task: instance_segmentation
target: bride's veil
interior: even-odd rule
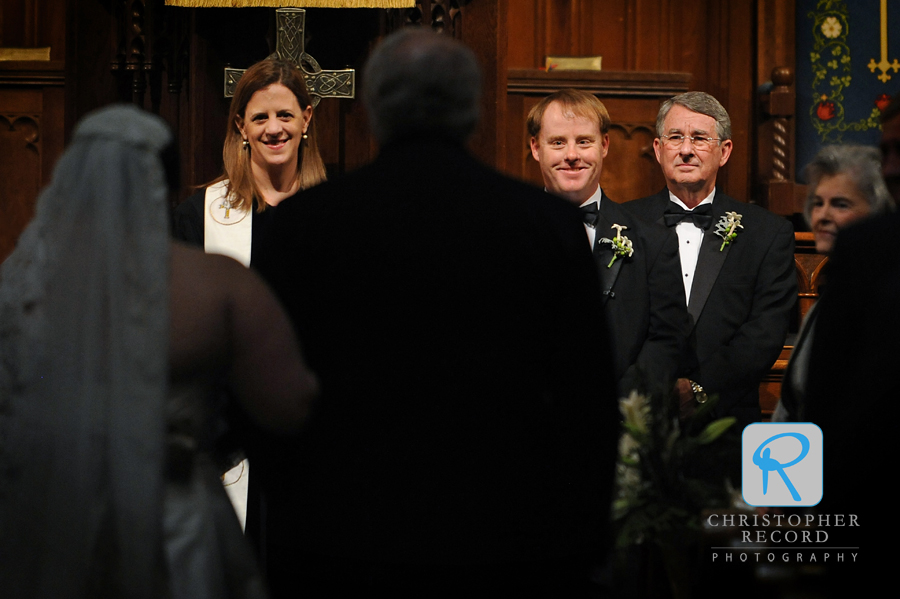
[[[160,584],[163,565],[161,524],[168,333],[168,244],[167,189],[161,153],[172,141],[164,121],[130,106],[111,106],[83,119],[37,204],[35,217],[0,270],[0,594],[12,597],[164,597]]]

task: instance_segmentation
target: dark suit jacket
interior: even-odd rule
[[[322,395],[301,435],[287,443],[270,442],[258,459],[251,455],[254,473],[268,489],[268,557],[298,548],[323,554],[393,562],[466,563],[534,559],[583,553],[604,540],[600,528],[607,517],[619,423],[603,319],[585,323],[577,308],[600,302],[600,289],[578,210],[564,201],[486,168],[453,143],[404,141],[384,148],[376,161],[336,181],[322,184],[280,204],[258,268],[286,304],[311,367],[321,378]]]
[[[604,296],[603,301],[611,335],[619,392],[623,396],[636,388],[643,391],[668,392],[677,377],[683,354],[686,350],[690,327],[684,299],[671,291],[681,285],[677,235],[665,226],[639,218],[603,194],[596,231],[594,254]],[[613,254],[609,244],[600,243],[601,237],[612,238],[615,234],[613,223],[629,227],[621,233],[632,241],[634,252],[631,257],[619,258],[608,268]]]
[[[741,425],[760,419],[758,386],[779,355],[788,329],[791,311],[796,302],[797,286],[794,264],[794,234],[790,222],[760,207],[737,201],[717,191],[713,204],[713,224],[706,232],[702,243],[688,308],[693,324],[692,339],[696,364],[689,367],[686,376],[702,385],[709,394],[718,394],[720,400],[715,411],[716,416],[734,415]],[[669,200],[668,189],[658,194],[623,204],[628,209],[645,218],[660,222]],[[735,240],[721,251],[722,238],[715,234],[716,223],[729,211],[741,213],[743,227]],[[683,285],[672,291],[683,296]]]
[[[897,453],[898,379],[900,323],[900,246],[896,243],[900,229],[900,212],[857,223],[840,231],[824,274],[828,281],[817,303],[816,328],[812,339],[804,405],[807,419],[820,427],[823,435],[823,498],[816,510],[825,514],[855,514],[859,527],[829,528],[829,545],[853,547],[862,545],[863,531],[877,529],[879,538],[895,538],[898,529],[896,517],[885,515],[893,502],[884,482],[893,477],[885,471]],[[871,559],[854,565],[842,563],[831,566],[829,585],[842,591],[858,587],[859,579],[870,572],[888,573],[895,567],[892,552],[873,551]],[[887,581],[887,573],[879,577]]]
[[[900,333],[900,252],[896,241],[900,228],[900,212],[856,224],[841,231],[825,271],[827,283],[817,304],[816,328],[811,347],[805,401],[807,418],[822,428],[825,447],[825,490],[822,504],[833,510],[861,511],[864,506],[870,514],[885,506],[874,498],[880,491],[884,474],[884,457],[896,451],[896,426],[898,387],[897,370],[900,359],[897,340]]]

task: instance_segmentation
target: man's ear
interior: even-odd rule
[[[659,137],[654,138],[653,145],[655,156],[658,163],[660,164],[662,163],[661,156],[661,145]]]
[[[531,137],[530,142],[530,146],[533,158],[540,163],[539,156],[539,142],[536,137]]]
[[[721,146],[722,156],[719,162],[719,167],[723,166],[727,163],[733,148],[733,144],[731,139],[721,142]]]

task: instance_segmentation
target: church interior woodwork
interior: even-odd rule
[[[731,196],[757,203],[795,220],[802,204],[803,188],[794,182],[796,167],[792,162],[795,1],[791,0],[702,0],[688,4],[660,0],[424,0],[407,9],[306,9],[305,49],[326,69],[355,69],[358,89],[366,57],[379,39],[398,27],[421,25],[462,40],[478,55],[484,71],[482,119],[469,147],[481,160],[513,176],[540,184],[540,173],[528,149],[525,116],[538,99],[562,87],[577,87],[594,93],[606,103],[612,117],[610,153],[604,165],[602,185],[617,202],[657,192],[665,184],[651,149],[659,101],[686,90],[705,90],[721,100],[733,119],[734,154],[719,178],[720,187]],[[90,111],[113,102],[131,102],[163,117],[177,133],[184,186],[182,197],[219,174],[229,100],[223,93],[225,67],[245,68],[274,52],[276,36],[273,8],[202,9],[167,6],[163,0],[67,0],[64,5],[51,0],[0,0],[0,49],[29,49],[33,54],[0,53],[0,204],[6,217],[0,221],[0,261],[8,255],[31,216],[38,190],[49,181],[53,166],[76,122]],[[370,162],[377,152],[358,93],[354,99],[325,98],[317,105],[314,123],[327,170],[332,177]],[[545,71],[544,60],[546,56],[602,56],[601,71]],[[798,256],[798,276],[807,277],[806,293],[814,288],[816,266]],[[764,95],[757,92],[758,86],[773,81]]]

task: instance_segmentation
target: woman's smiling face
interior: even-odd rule
[[[816,186],[810,214],[811,227],[814,234],[817,253],[830,254],[839,230],[869,214],[871,208],[865,196],[858,188],[852,178],[845,173],[839,173],[835,175],[823,175]]]
[[[249,142],[251,160],[256,166],[266,169],[297,164],[299,149],[302,138],[308,127],[312,116],[312,106],[302,108],[294,94],[286,87],[278,82],[256,92],[252,95],[244,112],[243,119],[239,116],[236,123],[244,140]]]

